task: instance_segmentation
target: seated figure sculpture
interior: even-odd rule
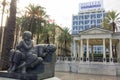
[[[23,34],[23,40],[21,40],[19,44],[16,46],[16,50],[13,49],[9,52],[11,53],[10,60],[11,64],[9,70],[9,72],[13,72],[18,68],[22,67],[23,71],[22,69],[22,73],[26,73],[26,69],[25,68],[31,64],[33,62],[37,60],[37,55],[36,55],[34,50],[33,49],[33,41],[31,39],[31,34],[32,36],[31,32],[27,31],[26,30]],[[42,61],[42,58],[41,59]]]
[[[10,52],[10,60],[11,64],[10,62],[10,68],[9,66],[8,72],[12,73],[13,72],[27,73],[26,70],[28,68],[33,68],[29,70],[33,70],[32,69],[34,70],[34,67],[41,62],[41,64],[44,60],[43,61],[44,57],[48,54],[51,54],[55,52],[56,48],[56,47],[52,45],[53,46],[47,45],[43,45],[45,46],[38,45],[34,46],[33,43],[32,38],[31,40],[32,33],[29,31],[25,31],[23,34],[23,40],[20,41],[16,47],[16,49],[12,49]]]

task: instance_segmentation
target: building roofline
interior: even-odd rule
[[[110,32],[110,33],[114,33],[112,31],[107,29],[95,27],[91,27],[91,28],[81,31],[78,33],[80,34],[84,32],[86,32],[93,29],[99,29]]]

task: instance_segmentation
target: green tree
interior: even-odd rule
[[[47,44],[50,44],[50,37],[49,33],[50,29],[48,26],[47,26],[43,27],[43,28],[41,32],[43,33],[41,33],[41,37],[40,42]]]
[[[41,22],[45,22],[43,21],[49,16],[47,15],[46,14],[46,13],[44,9],[46,8],[37,5],[31,4],[27,7],[26,8],[25,14],[26,15],[22,16],[22,26],[21,24],[22,28],[22,32],[23,31],[27,30],[32,32],[33,33],[32,38],[33,36],[33,35],[37,33],[37,36],[41,30],[37,30],[42,28],[38,28],[41,27]]]
[[[20,25],[20,21],[22,20],[18,17],[16,17],[16,24],[15,33],[14,37],[15,35],[14,47],[13,45],[14,49],[16,45],[17,45],[19,37],[21,36],[19,36],[20,34],[20,28],[21,30]]]
[[[44,26],[41,31],[39,42],[41,43],[50,44],[50,38],[52,30],[52,27],[50,23],[46,21],[45,25]]]
[[[119,30],[119,27],[117,25],[119,25],[120,24],[120,13],[118,13],[114,11],[109,11],[105,19],[103,20],[103,26],[105,28],[113,31],[113,34],[116,31]],[[117,58],[117,50],[116,49],[117,44],[115,44],[114,48],[115,48],[115,53],[114,54],[115,54],[114,57]],[[112,48],[112,52],[113,52],[113,48]],[[112,47],[113,47],[113,46]]]
[[[51,31],[52,39],[52,43],[55,44],[55,38],[56,32],[56,28],[58,25],[54,23],[52,23],[50,27]]]
[[[59,36],[58,39],[60,45],[61,43],[61,49],[63,47],[64,48],[63,51],[63,56],[67,56],[68,54],[67,49],[67,45],[71,43],[72,39],[72,37],[69,33],[69,28],[65,27],[62,32]]]
[[[106,17],[103,21],[103,27],[107,29],[112,30],[114,33],[117,29],[118,30],[117,24],[119,24],[120,22],[120,16],[119,18],[120,13],[118,13],[114,11],[109,11]]]
[[[2,39],[1,41],[2,38],[3,30],[2,26],[3,28],[3,20],[5,11],[6,3],[7,5],[6,0],[3,0],[2,3],[2,13],[1,20],[1,24],[0,28],[1,26],[0,33],[1,31],[0,36],[0,41],[1,39],[0,44],[2,43]]]
[[[3,69],[7,69],[9,64],[9,54],[10,56],[9,52],[11,49],[12,48],[13,48],[14,39],[14,35],[16,23],[16,0],[11,0],[10,9],[10,14],[7,25],[6,25],[4,33],[4,38],[2,51],[1,55],[0,68]]]

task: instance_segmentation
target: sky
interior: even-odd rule
[[[56,21],[54,22],[62,27],[62,28],[67,27],[71,29],[72,25],[72,15],[74,14],[78,14],[79,8],[79,3],[94,1],[97,1],[95,0],[18,0],[17,5],[18,8],[20,8],[20,10],[24,10],[26,6],[27,7],[30,3],[33,4],[40,5],[46,8],[45,11],[46,11],[49,16],[50,14],[50,19],[52,19]],[[103,0],[103,6],[106,11],[110,10],[114,10],[120,12],[120,0]],[[9,1],[11,0],[7,0]]]

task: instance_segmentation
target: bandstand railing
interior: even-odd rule
[[[56,58],[56,61],[80,61],[80,57],[62,57],[60,56]],[[103,62],[104,61],[103,58],[99,57],[95,57],[97,58],[89,58],[89,62]],[[117,63],[116,62],[119,60],[117,58],[113,58],[113,62]],[[108,58],[106,58],[106,62],[110,62],[110,59]],[[83,61],[86,62],[87,62],[86,58],[83,58]]]

